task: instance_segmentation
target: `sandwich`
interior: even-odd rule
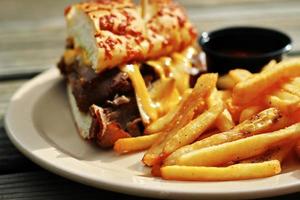
[[[167,113],[176,106],[182,97],[191,87],[195,78],[201,73],[202,66],[198,59],[199,49],[196,44],[197,34],[195,29],[190,22],[182,7],[170,0],[154,0],[144,1],[140,6],[129,0],[98,0],[74,4],[65,9],[65,15],[68,36],[66,42],[66,48],[58,66],[66,81],[67,93],[75,123],[81,136],[85,139],[93,141],[103,148],[111,148],[118,139],[126,137],[136,137],[144,134],[144,128]]]

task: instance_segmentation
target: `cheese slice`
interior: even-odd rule
[[[173,52],[180,51],[195,42],[196,36],[196,32],[194,28],[188,20],[182,8],[171,1],[150,1],[146,11],[146,16],[142,18],[139,6],[128,0],[120,0],[116,1],[103,0],[74,4],[66,10],[65,14],[69,38],[73,38],[75,42],[75,46],[85,50],[94,70],[99,73],[108,68],[134,61],[143,61],[168,55]]]

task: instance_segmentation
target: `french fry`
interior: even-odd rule
[[[156,163],[159,163],[162,158],[161,155],[165,146],[166,142],[170,140],[177,132],[179,130],[192,120],[195,110],[200,108],[198,107],[202,105],[201,100],[206,97],[212,92],[216,85],[217,78],[217,74],[205,74],[198,78],[197,82],[190,95],[186,99],[186,100],[181,103],[179,108],[174,115],[170,121],[162,131],[161,137],[160,137],[145,154],[142,161],[148,166],[152,166]]]
[[[269,63],[262,68],[262,72],[265,71],[267,71],[271,69],[277,64],[276,60],[271,60]]]
[[[231,98],[232,94],[232,91],[230,90],[218,90],[218,94],[219,94],[221,98],[224,102],[230,98]]]
[[[237,84],[238,83],[246,80],[253,76],[253,74],[247,70],[243,69],[233,69],[235,70],[230,70],[228,74],[234,81]]]
[[[209,147],[193,151],[183,155],[177,159],[176,165],[197,166],[217,166],[233,161],[233,162],[255,156],[261,154],[267,150],[277,145],[283,144],[283,143],[296,140],[300,138],[300,122],[284,129],[270,133],[261,134],[231,142]]]
[[[276,118],[274,122],[273,120],[273,125],[266,129],[264,132],[270,132],[279,130],[287,127],[292,125],[296,123],[297,121],[291,118],[290,119],[290,115],[286,115],[286,114],[280,112],[281,114],[281,115],[277,120]]]
[[[296,77],[292,79],[291,84],[296,85],[294,86],[300,87],[300,77]]]
[[[266,100],[269,104],[271,107],[275,107],[286,113],[293,112],[298,109],[300,108],[300,97],[297,96],[285,91],[281,90],[277,91],[276,91],[271,94],[266,96]]]
[[[229,111],[225,108],[224,110],[217,119],[215,123],[216,123],[216,127],[221,131],[227,131],[231,129],[235,126],[235,124]]]
[[[217,87],[221,89],[231,90],[236,84],[236,82],[227,74],[225,75],[224,75],[220,77],[219,78],[217,83]]]
[[[241,123],[246,120],[251,118],[253,116],[258,113],[265,108],[263,107],[265,106],[250,106],[246,108],[241,112],[239,122]]]
[[[206,131],[197,138],[197,141],[199,141],[209,137],[216,134],[220,133],[220,131],[216,128],[214,128]]]
[[[171,166],[166,166],[161,168],[161,174],[162,178],[171,180],[198,181],[219,181],[238,180],[260,178],[267,177],[275,175],[281,172],[281,168],[279,160],[273,160],[260,163],[249,163],[237,164],[225,167],[214,167],[192,166],[179,166],[175,165]]]
[[[244,105],[252,101],[256,97],[261,95],[269,88],[270,88],[279,81],[286,78],[292,78],[300,75],[300,59],[288,59],[290,60],[283,61],[277,64],[272,68],[255,75],[252,77],[235,85],[233,89],[233,100],[234,104]]]
[[[191,143],[194,141],[206,130],[214,123],[224,108],[224,107],[221,101],[220,103],[217,103],[211,107],[206,111],[193,120],[181,129],[171,138],[167,141],[163,150],[164,154],[168,155],[173,152],[179,148],[183,146]]]
[[[286,120],[289,121],[293,121],[295,123],[300,122],[300,109],[296,110],[295,112],[291,113],[287,116],[290,118]]]
[[[273,108],[268,109],[263,111],[256,116],[251,119],[245,121],[237,126],[231,130],[226,132],[215,134],[202,140],[195,142],[191,145],[187,145],[177,150],[165,159],[164,165],[172,165],[176,164],[178,158],[183,155],[196,150],[208,147],[238,140],[252,135],[259,134],[265,131],[270,129],[273,125],[281,121],[277,120],[279,119],[281,115],[277,109]],[[281,125],[285,127],[284,124]]]
[[[293,79],[284,84],[283,85],[281,88],[290,93],[299,97],[300,97],[300,77],[297,77]]]
[[[239,122],[241,112],[245,108],[239,105],[235,105],[233,102],[232,97],[231,97],[225,100],[225,106],[226,108],[230,113],[234,122],[237,123]]]
[[[295,150],[298,157],[300,160],[300,140],[298,140],[295,145]]]
[[[240,162],[241,163],[255,163],[267,161],[273,160],[277,160],[280,162],[282,162],[287,155],[292,149],[295,145],[295,143],[293,142],[287,142],[289,143],[285,144],[273,147],[273,148],[268,150],[261,155],[256,156],[252,158],[247,159]]]
[[[189,111],[176,127],[168,132],[162,132],[160,135],[160,136],[148,150],[144,155],[142,160],[144,164],[148,166],[159,165],[164,158],[162,154],[162,152],[166,142],[167,141],[177,133],[178,130],[190,121],[192,120],[194,113],[193,111]]]
[[[163,151],[159,155],[159,159],[156,159],[154,163],[153,161],[152,172],[151,170],[152,175],[156,176],[160,176],[159,171],[160,166],[161,166],[164,159],[177,149],[183,146],[191,143],[197,139],[202,133],[210,127],[220,114],[221,113],[223,109],[223,105],[218,103],[218,104],[210,108],[199,116],[184,127],[181,129],[177,130],[169,135],[162,144],[164,145]]]
[[[120,154],[122,154],[134,152],[144,150],[150,148],[151,145],[156,141],[159,136],[159,133],[155,134],[128,138],[122,138],[117,140],[114,145],[114,151]]]
[[[215,122],[217,128],[221,131],[225,131],[229,130],[235,126],[234,122],[229,111],[225,108],[223,111],[218,117]],[[215,89],[208,99],[207,102],[208,106],[211,107],[215,106],[215,104],[223,104],[222,101],[221,97],[217,90]]]
[[[233,89],[233,88],[236,84],[249,78],[253,75],[252,73],[247,70],[243,69],[233,69],[235,70],[230,70],[228,74],[221,76],[218,80],[217,84],[218,88],[223,89],[229,90]]]

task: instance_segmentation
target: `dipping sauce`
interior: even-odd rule
[[[273,59],[279,62],[284,54],[291,50],[291,41],[290,37],[283,33],[276,30],[253,27],[233,27],[229,28],[214,31],[209,33],[203,33],[199,41],[202,48],[206,55],[206,60],[208,72],[218,72],[221,74],[225,74],[230,70],[236,68],[243,68],[253,72],[259,72],[263,66]]]
[[[220,49],[219,51],[223,54],[230,56],[239,57],[246,57],[259,55],[263,52],[252,51],[250,50],[236,49]]]

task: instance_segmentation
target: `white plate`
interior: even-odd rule
[[[240,181],[214,182],[192,182],[168,181],[149,176],[149,171],[140,163],[143,153],[121,156],[116,155],[113,151],[103,151],[88,142],[81,139],[76,130],[68,104],[64,84],[58,71],[54,68],[47,71],[30,81],[18,90],[11,100],[5,120],[6,128],[10,138],[17,148],[32,160],[43,167],[53,172],[70,179],[89,185],[100,188],[128,194],[160,198],[174,198],[178,199],[189,198],[205,199],[212,198],[214,199],[219,198],[223,199],[228,198],[252,198],[272,196],[300,191],[300,164],[291,165],[279,175],[273,177],[261,179]]]

